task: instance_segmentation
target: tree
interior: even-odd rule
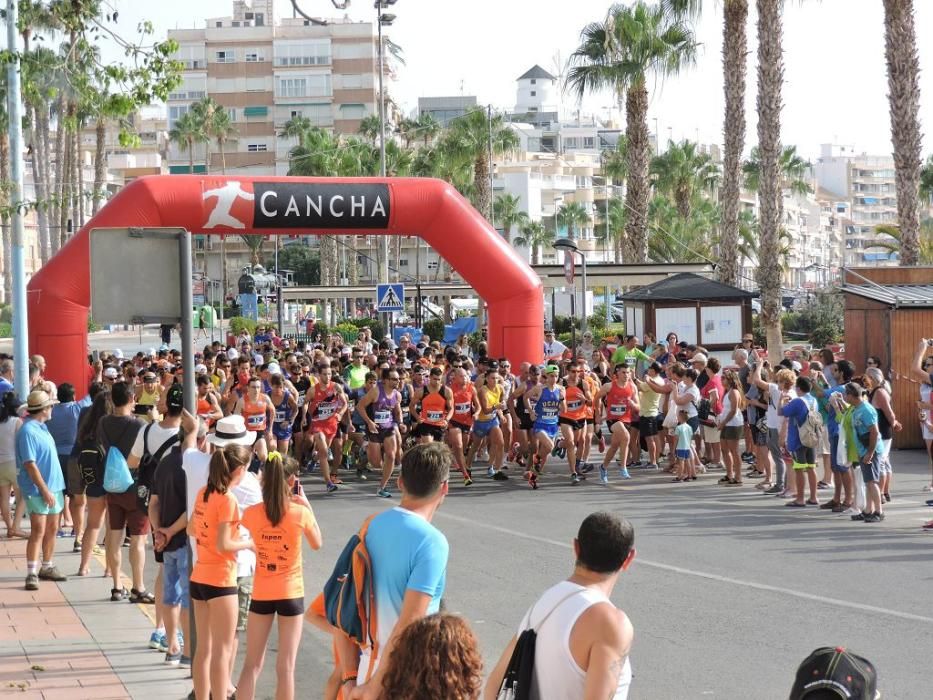
[[[781,12],[783,0],[756,0],[758,15],[758,93],[757,98],[759,228],[760,235],[758,275],[762,306],[761,319],[765,330],[771,362],[777,363],[782,357],[780,244],[782,189],[780,128],[781,95],[784,76],[783,61]]]
[[[541,255],[544,247],[552,244],[555,240],[555,236],[554,232],[540,222],[528,220],[520,230],[520,235],[514,239],[515,244],[521,246],[529,248],[531,252],[531,262],[536,265],[541,263]]]
[[[725,103],[725,111],[723,127],[724,139],[722,184],[720,194],[722,213],[720,228],[719,264],[718,269],[720,282],[734,286],[738,283],[739,262],[737,251],[739,228],[741,158],[744,147],[746,123],[745,108],[747,37],[748,0],[723,0],[723,80]]]
[[[278,256],[278,263],[279,269],[286,269],[294,272],[294,280],[297,285],[302,286],[319,285],[321,280],[320,257],[318,251],[299,243],[281,246]],[[275,263],[274,257],[266,257],[266,269],[274,269]]]
[[[697,45],[691,26],[682,14],[666,4],[651,6],[640,0],[631,6],[613,4],[605,21],[588,24],[582,31],[580,44],[570,58],[572,67],[568,74],[567,85],[580,99],[588,93],[611,89],[621,109],[624,100],[626,116],[627,170],[626,203],[628,211],[627,237],[632,261],[645,261],[647,257],[647,219],[650,190],[649,179],[650,145],[647,121],[649,79],[659,79],[676,74],[686,67],[695,63]]]
[[[653,159],[651,163],[650,172],[655,178],[655,191],[672,196],[679,214],[684,220],[690,219],[692,205],[699,193],[704,190],[712,192],[719,180],[719,171],[708,154],[701,153],[694,142],[684,141],[676,144],[671,142],[667,150]]]
[[[920,261],[920,215],[918,206],[921,163],[921,134],[919,120],[919,64],[914,17],[913,0],[884,0],[885,53],[888,78],[890,123],[894,162],[897,197],[898,221],[902,241],[901,264],[905,266],[917,265]]]
[[[211,97],[207,96],[192,105],[189,111],[194,115],[195,122],[200,132],[200,139],[205,145],[205,171],[210,174],[211,166],[211,151],[210,144],[214,135],[213,130],[214,123],[218,113],[226,111]]]
[[[598,213],[599,220],[594,230],[596,240],[602,243],[608,250],[610,246],[613,252],[613,261],[620,264],[623,260],[622,253],[622,246],[626,221],[626,212],[624,201],[618,197],[611,197],[608,204],[608,232],[607,228],[607,211],[601,208]]]
[[[921,170],[920,175],[920,182],[919,191],[921,202],[924,206],[929,207],[933,202],[933,155],[929,155]]]
[[[240,234],[240,237],[246,245],[250,251],[250,261],[253,266],[261,264],[262,258],[262,251],[266,238],[264,234]]]
[[[169,133],[169,139],[178,144],[183,152],[187,150],[189,159],[189,173],[194,173],[194,155],[193,153],[195,145],[205,140],[204,134],[195,114],[189,110],[180,116],[176,121]]]
[[[604,176],[613,184],[620,185],[626,181],[628,172],[627,166],[628,162],[627,142],[624,135],[620,134],[615,149],[604,149],[601,154],[602,171]]]
[[[528,219],[528,214],[520,209],[520,200],[518,196],[507,193],[497,195],[493,203],[493,208],[494,220],[498,223],[498,227],[502,229],[502,234],[506,242],[511,242],[511,232],[514,227],[520,228]]]
[[[490,118],[484,109],[472,109],[452,123],[444,140],[444,148],[448,150],[450,156],[472,164],[473,202],[476,209],[486,217],[491,217],[490,167],[490,159],[515,149],[520,142],[514,131],[505,124],[501,114],[493,114]],[[492,153],[490,154],[490,141]]]
[[[561,206],[557,211],[557,221],[559,225],[567,226],[569,238],[575,238],[576,226],[584,227],[591,222],[591,218],[587,209],[582,203],[576,202],[569,202]]]
[[[794,194],[805,195],[813,191],[811,186],[806,177],[811,164],[799,156],[796,151],[796,146],[785,146],[780,152],[778,163],[779,185],[780,190],[788,190]],[[742,170],[745,178],[744,183],[746,188],[754,192],[758,192],[760,187],[761,171],[761,156],[758,146],[752,148],[749,159],[743,163]]]
[[[442,129],[440,124],[432,114],[425,112],[420,115],[415,123],[412,133],[422,140],[423,145],[426,146],[440,134]]]
[[[375,146],[381,134],[381,127],[379,115],[368,115],[361,120],[358,130],[358,133],[371,141],[372,145]]]
[[[225,109],[221,109],[214,112],[209,128],[210,135],[216,143],[221,155],[221,173],[225,174],[226,165],[225,160],[225,144],[236,136],[237,130],[230,117],[229,112]]]
[[[899,256],[903,256],[903,237],[900,227],[896,225],[878,225],[874,227],[875,233],[887,235],[891,240],[879,240],[871,243],[867,248],[879,248],[890,252],[892,259],[895,254]],[[920,225],[918,245],[918,265],[933,265],[933,219],[927,218],[922,221]]]
[[[706,262],[711,260],[713,243],[711,233],[719,219],[719,211],[717,205],[708,199],[696,199],[687,219],[681,216],[677,206],[672,200],[663,195],[655,195],[649,208],[649,224],[648,255],[650,262],[661,263],[690,262]]]

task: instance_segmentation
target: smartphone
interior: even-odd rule
[[[92,353],[92,362],[94,363],[98,362],[100,357],[100,353],[99,350],[93,350]]]
[[[292,494],[295,495],[300,495],[301,490],[301,486],[300,481],[296,478],[293,485],[292,490]]]

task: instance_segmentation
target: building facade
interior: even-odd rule
[[[477,108],[477,100],[475,96],[459,96],[418,97],[418,116],[429,114],[443,127],[447,127],[451,121],[463,116],[469,111]]]

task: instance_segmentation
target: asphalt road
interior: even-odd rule
[[[613,600],[628,613],[635,627],[632,698],[661,699],[713,698],[724,699],[786,699],[798,664],[816,646],[843,645],[871,659],[877,667],[885,699],[929,697],[929,659],[933,644],[933,604],[929,593],[933,572],[933,534],[921,532],[919,525],[933,515],[921,491],[928,468],[922,452],[896,453],[897,480],[885,523],[865,525],[825,511],[785,509],[783,500],[764,496],[752,488],[723,488],[714,484],[720,474],[708,475],[693,484],[673,484],[666,475],[638,472],[632,481],[603,487],[591,480],[574,488],[554,460],[540,490],[533,492],[519,479],[501,483],[481,478],[467,490],[456,479],[434,522],[451,542],[446,607],[468,618],[480,641],[488,670],[492,666],[525,611],[543,589],[570,574],[572,567],[571,541],[581,520],[592,511],[608,510],[630,519],[636,527],[637,559],[616,587]],[[318,592],[347,538],[367,515],[398,502],[374,498],[374,482],[349,483],[336,494],[324,497],[320,479],[312,477],[305,482],[326,540],[320,553],[305,552],[306,599]],[[331,661],[327,637],[308,627],[299,653],[298,696],[318,698]],[[274,658],[269,654],[257,697],[272,697]]]

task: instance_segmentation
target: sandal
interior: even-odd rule
[[[819,501],[815,500],[807,500],[805,503],[808,505],[819,505]]]
[[[144,590],[142,592],[134,588],[130,590],[129,599],[130,603],[147,604],[155,604],[155,598],[152,593]]]
[[[769,481],[764,481],[755,485],[755,488],[759,490],[766,490],[772,487],[774,485]]]
[[[794,500],[785,504],[785,507],[790,507],[803,508],[807,507],[805,503],[801,503]]]
[[[20,529],[16,529],[11,532],[8,532],[7,537],[9,539],[28,539],[29,535],[28,533]]]
[[[122,601],[127,599],[129,595],[129,591],[125,588],[118,589],[112,588],[110,600],[114,602]]]

